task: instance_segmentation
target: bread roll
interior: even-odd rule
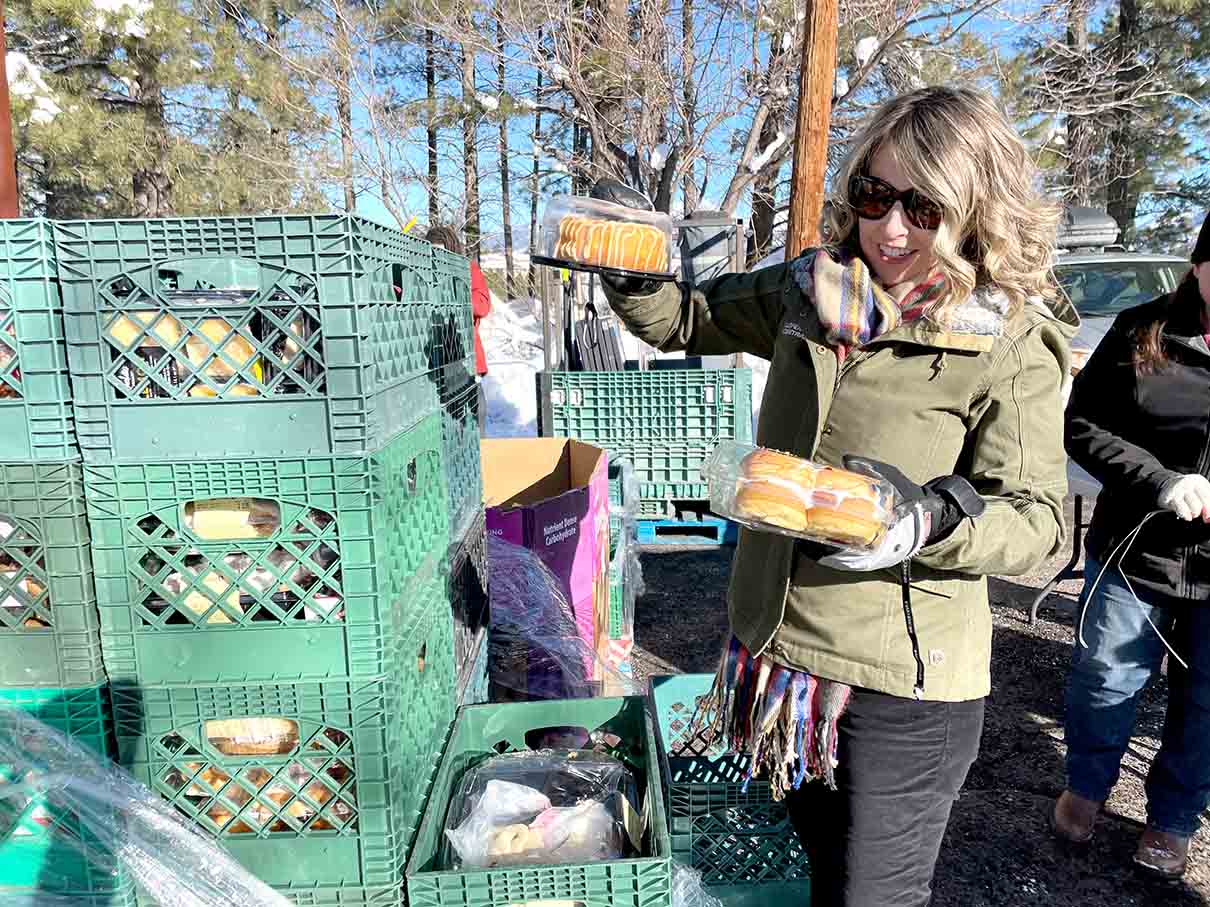
[[[668,268],[667,237],[663,231],[652,225],[597,218],[568,215],[559,221],[559,233],[554,252],[555,258],[591,266],[604,267],[643,272],[665,272]]]
[[[806,508],[801,496],[788,487],[768,481],[741,481],[736,490],[734,505],[737,517],[767,524],[791,531],[799,532],[806,530]]]
[[[812,507],[806,513],[806,532],[842,545],[867,547],[874,544],[883,533],[885,526],[881,507],[877,501],[860,497],[847,497],[833,505]]]

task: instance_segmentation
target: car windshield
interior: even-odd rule
[[[1174,289],[1179,281],[1181,272],[1186,266],[1181,262],[1145,261],[1117,261],[1056,264],[1055,273],[1059,283],[1080,315],[1085,317],[1112,316],[1128,308],[1145,303]]]

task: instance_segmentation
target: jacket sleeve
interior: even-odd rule
[[[949,536],[921,551],[916,559],[927,567],[976,575],[1022,575],[1059,550],[1065,538],[1063,502],[1067,492],[1066,458],[1062,443],[1061,385],[1070,367],[1069,343],[1055,324],[1049,320],[1032,326],[1011,344],[999,362],[993,365],[990,386],[972,413],[974,420],[959,469],[984,498],[988,507],[978,519],[965,519]]]
[[[471,269],[471,290],[472,314],[474,319],[479,320],[490,314],[491,308],[491,295],[485,278],[477,263],[472,261],[470,265]]]
[[[741,352],[771,359],[783,311],[787,281],[791,280],[787,265],[776,265],[753,272],[723,275],[696,287],[681,283],[666,283],[648,295],[628,295],[619,293],[606,286],[606,293],[612,308],[630,331],[645,342],[663,351],[685,350],[689,355],[722,355]]]
[[[1066,416],[1065,443],[1071,458],[1114,493],[1124,492],[1138,499],[1144,507],[1155,503],[1165,482],[1180,475],[1168,469],[1152,454],[1123,436],[1128,433],[1127,421],[1134,419],[1135,376],[1129,335],[1119,318],[1098,346],[1074,382]]]

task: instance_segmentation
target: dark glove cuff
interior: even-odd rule
[[[923,486],[931,499],[927,506],[933,516],[929,539],[930,544],[946,537],[967,517],[976,518],[986,510],[986,503],[976,491],[969,481],[957,475],[948,475],[930,481]]]

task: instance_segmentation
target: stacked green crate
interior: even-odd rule
[[[286,216],[57,223],[55,230],[84,467],[104,659],[112,684],[120,761],[246,866],[300,905],[395,903],[427,786],[454,714],[457,671],[446,559],[452,541],[444,398],[451,381],[444,321],[454,308],[438,291],[434,251],[428,244],[354,216]]]
[[[467,532],[451,544],[447,562],[447,582],[448,598],[453,617],[454,653],[458,676],[457,692],[460,704],[485,703],[487,680],[488,583],[485,516],[481,507]]]
[[[631,697],[471,706],[461,709],[442,758],[407,872],[407,894],[410,907],[507,907],[521,903],[578,904],[584,907],[668,907],[671,903],[671,853],[655,737],[643,697]],[[449,870],[443,862],[445,817],[458,784],[466,770],[492,755],[530,749],[529,741],[553,728],[591,731],[591,745],[621,760],[636,777],[641,803],[635,805],[647,820],[639,857],[582,864],[521,866],[476,870]]]
[[[670,368],[646,371],[590,372],[542,372],[538,377],[541,434],[545,436],[574,437],[630,459],[639,483],[638,518],[666,517],[673,502],[705,501],[709,492],[700,475],[700,467],[720,440],[752,441],[751,372],[747,369]]]
[[[443,375],[434,368],[436,284],[431,246],[399,232],[353,216],[296,216],[56,222],[54,228],[78,435],[85,460],[100,463],[247,456],[363,454],[381,448],[391,438],[437,408]]]
[[[105,817],[90,813],[87,822],[64,801],[70,792],[41,793],[36,789],[44,773],[39,770],[41,756],[34,752],[21,765],[8,760],[7,747],[0,745],[0,789],[12,786],[0,800],[0,901],[6,894],[18,896],[35,892],[89,907],[134,907],[133,884],[122,874],[110,838],[98,825]],[[62,734],[70,736],[99,757],[113,757],[112,726],[108,694],[104,683],[76,689],[38,688],[0,688],[0,710],[14,709]],[[0,724],[15,736],[22,735],[21,725],[0,716]]]
[[[482,486],[479,453],[479,405],[476,369],[473,318],[470,290],[470,260],[436,245],[432,250],[436,297],[431,319],[431,364],[439,378],[439,393],[444,417],[443,428],[446,459],[449,477],[449,508],[456,539],[465,535],[482,507]]]
[[[710,892],[729,905],[808,902],[809,876],[805,852],[795,833],[784,803],[774,802],[768,782],[752,781],[745,786],[746,760],[737,754],[726,754],[705,729],[699,709],[715,678],[711,674],[657,676],[650,679],[649,698],[656,722],[667,801],[673,853],[677,859],[700,871]]]

